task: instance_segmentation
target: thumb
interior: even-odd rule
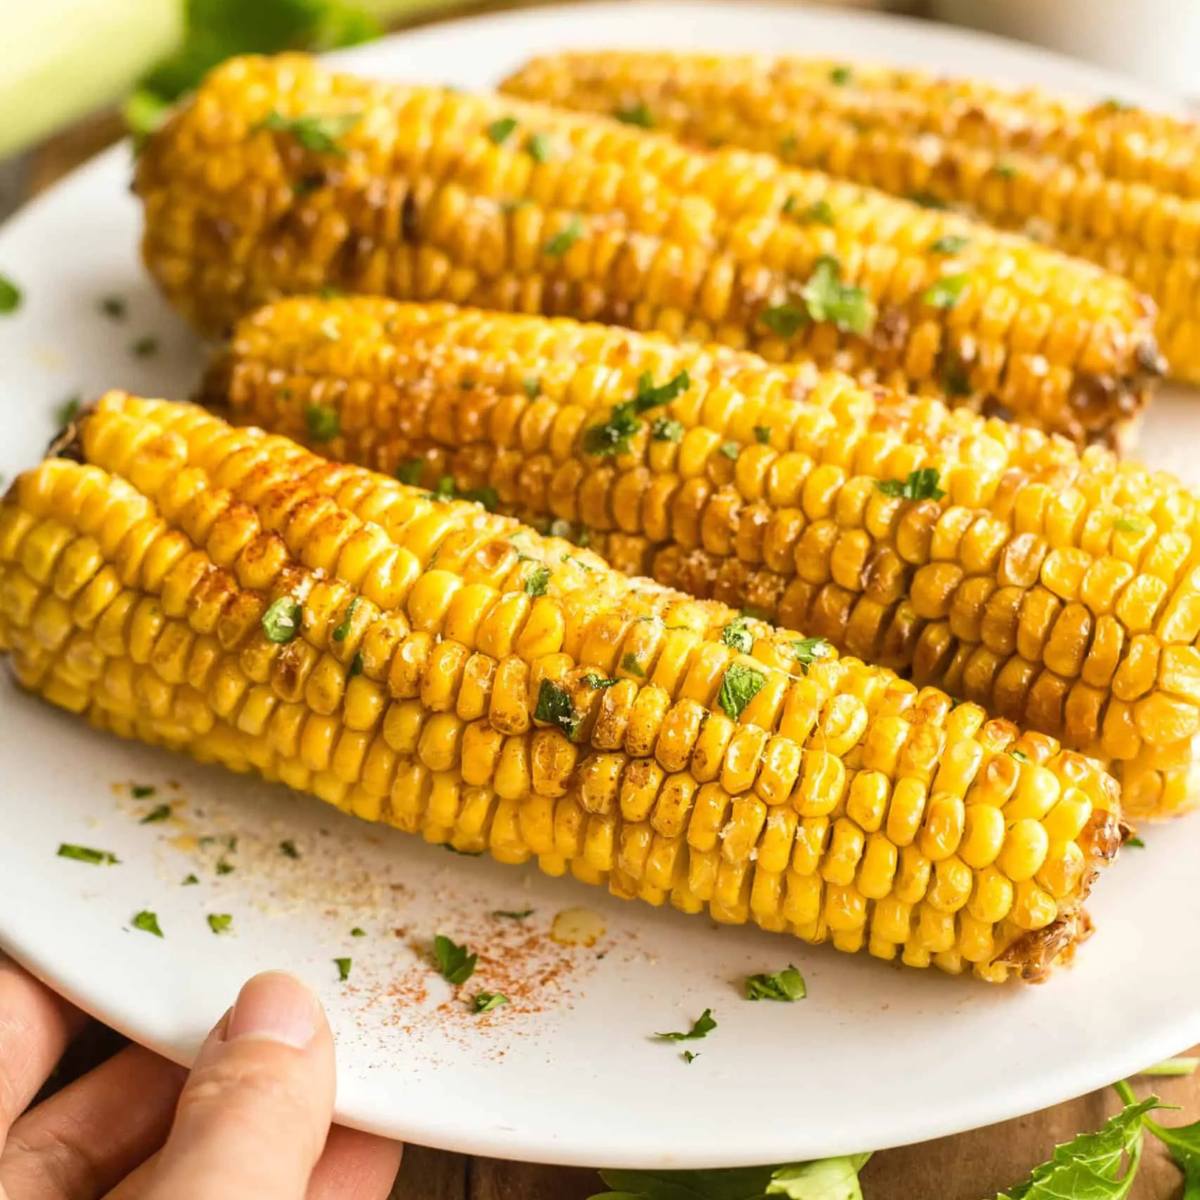
[[[252,978],[243,988],[232,1010],[220,1021],[203,1046],[179,1100],[174,1123],[145,1197],[151,1200],[303,1200],[312,1170],[319,1157],[330,1125],[334,1093],[334,1052],[329,1026],[314,994],[294,976],[270,971]]]

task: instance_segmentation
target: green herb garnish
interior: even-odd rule
[[[348,113],[328,115],[308,115],[292,118],[285,117],[274,109],[254,129],[289,134],[305,149],[315,153],[344,157],[346,152],[339,139],[362,120],[362,113]]]
[[[544,248],[545,253],[553,257],[562,257],[583,235],[583,227],[581,219],[577,215],[572,217],[566,226],[547,241]]]
[[[114,865],[120,862],[116,855],[111,852],[96,849],[80,845],[63,843],[58,847],[57,856],[93,865]]]
[[[752,1001],[765,1000],[792,1002],[805,998],[807,994],[805,979],[794,966],[790,966],[780,972],[756,974],[745,979],[745,998]]]
[[[639,678],[645,678],[645,671],[636,655],[631,652],[627,652],[623,657],[620,664],[620,668]]]
[[[541,390],[541,383],[539,378],[532,376],[528,376],[523,379],[522,384],[522,388],[525,394],[529,399],[533,399],[537,398]]]
[[[348,678],[353,678],[363,673],[364,665],[363,656],[360,650],[352,658],[348,672]]]
[[[651,440],[677,443],[681,441],[685,432],[684,426],[680,421],[670,418],[661,417],[655,419],[651,427]]]
[[[539,597],[546,594],[551,574],[549,568],[543,565],[539,565],[525,578],[523,586],[525,593],[532,597]]]
[[[1124,847],[1135,848],[1145,848],[1145,842],[1140,836],[1134,835],[1126,839],[1123,844]]]
[[[581,718],[575,710],[567,690],[551,680],[543,679],[540,685],[534,716],[537,720],[554,726],[561,730],[569,739],[573,738]]]
[[[819,199],[804,209],[800,215],[802,220],[812,223],[817,223],[832,227],[835,223],[835,214],[827,200]]]
[[[796,661],[800,665],[802,673],[806,674],[809,666],[832,655],[833,651],[832,645],[825,639],[821,637],[810,637],[793,641],[789,646]]]
[[[732,663],[727,670],[718,695],[718,703],[725,713],[733,720],[737,720],[745,708],[764,686],[767,678],[762,672],[739,663]]]
[[[516,117],[508,116],[495,120],[486,127],[486,135],[493,144],[499,145],[503,143],[517,127],[518,123]]]
[[[916,501],[929,499],[940,500],[947,494],[939,486],[940,475],[936,468],[921,468],[911,472],[905,480],[880,480],[876,482],[877,489],[883,494],[890,497]]]
[[[543,164],[550,160],[553,155],[553,145],[548,135],[541,133],[531,135],[526,144],[526,150],[536,163]]]
[[[831,322],[841,331],[865,335],[874,323],[875,307],[864,289],[842,283],[840,279],[840,262],[831,256],[821,256],[816,262],[812,273],[800,292],[799,302],[787,302],[769,307],[762,312],[761,319],[772,331],[784,337],[791,337],[807,322]]]
[[[340,417],[337,410],[323,405],[308,405],[305,410],[305,423],[309,435],[315,442],[327,442],[338,436],[340,432]]]
[[[724,626],[721,632],[721,640],[723,644],[748,655],[752,651],[754,643],[754,636],[747,627],[747,617],[740,616]]]
[[[21,290],[12,279],[0,273],[0,315],[7,315],[13,313],[20,307],[23,298]]]
[[[169,804],[163,803],[156,806],[140,819],[139,824],[143,825],[165,821],[171,816],[172,810]]]
[[[620,106],[615,109],[613,115],[619,121],[646,129],[654,128],[654,117],[647,106],[643,101],[629,106]]]
[[[434,940],[434,956],[439,971],[443,978],[455,985],[460,985],[470,978],[476,967],[477,955],[470,953],[465,946],[460,946],[444,935],[438,934]]]
[[[493,910],[491,915],[494,917],[518,920],[523,920],[529,917],[534,911],[531,907],[523,910]]]
[[[350,634],[352,617],[360,598],[356,596],[351,598],[341,621],[333,630],[332,637],[335,642],[341,642]]]
[[[131,796],[136,799],[148,798],[156,793],[156,788],[152,785],[131,785],[130,790]]]
[[[290,596],[280,596],[265,611],[261,620],[261,626],[268,641],[277,644],[286,644],[294,640],[300,629],[302,613],[302,607],[299,601]]]
[[[736,460],[740,452],[740,447],[738,443],[733,441],[728,441],[721,444],[718,448],[719,453],[731,460]]]
[[[1193,1075],[1200,1064],[1200,1059],[1196,1056],[1180,1056],[1164,1060],[1140,1071],[1140,1075],[1151,1077],[1181,1077]]]
[[[489,1012],[510,1002],[508,997],[501,993],[495,992],[480,991],[473,997],[472,1004],[473,1012],[480,1014]]]
[[[82,398],[78,393],[69,397],[55,408],[54,417],[56,424],[62,427],[69,425],[77,416],[82,406]]]
[[[181,886],[190,886],[199,884],[199,878],[194,873],[190,873],[181,880]]]
[[[352,958],[348,957],[337,957],[332,960],[337,968],[339,981],[344,982],[349,978],[352,966]]]
[[[830,72],[830,82],[837,86],[844,86],[851,82],[853,74],[852,69],[848,66],[844,65],[840,65],[833,68]]]
[[[138,930],[146,932],[160,938],[164,937],[155,912],[148,910],[142,910],[134,915],[131,922],[132,927]]]
[[[206,920],[212,932],[217,935],[231,931],[233,917],[231,914],[208,914]]]
[[[758,444],[767,445],[771,442],[772,431],[770,427],[757,425],[753,427],[753,433]]]
[[[931,243],[929,248],[931,252],[936,254],[953,255],[961,252],[969,243],[967,236],[951,234],[942,236]]]
[[[366,936],[366,931],[362,928],[357,926],[350,929],[350,936],[354,938],[361,938]]]
[[[924,304],[940,309],[949,309],[956,305],[969,281],[969,275],[965,273],[942,276],[922,293],[921,299]]]
[[[234,872],[234,867],[226,858],[222,857],[217,863],[215,867],[216,874],[219,876],[224,876]]]
[[[690,1030],[686,1032],[677,1032],[657,1033],[653,1036],[659,1040],[676,1042],[680,1041],[701,1039],[717,1027],[717,1023],[713,1017],[711,1009],[705,1009],[701,1015],[693,1024]]]
[[[424,460],[420,458],[413,458],[399,464],[395,470],[395,477],[402,483],[413,486],[418,484],[424,468]]]
[[[301,857],[299,850],[292,839],[287,839],[279,842],[279,851],[285,857],[295,860]]]
[[[619,680],[615,678],[606,678],[594,673],[587,673],[582,677],[582,682],[590,688],[595,689],[606,689],[617,684]]]
[[[127,310],[125,299],[115,295],[110,295],[101,298],[99,302],[99,308],[102,314],[114,320],[122,320],[126,316]]]

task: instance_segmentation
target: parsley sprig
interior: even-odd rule
[[[644,372],[640,377],[634,398],[614,406],[606,423],[586,428],[583,437],[583,449],[589,454],[600,457],[628,453],[631,439],[642,426],[640,416],[651,409],[668,404],[681,395],[692,385],[687,371],[683,370],[661,385],[655,385],[651,372]],[[677,440],[682,437],[682,427],[678,422],[656,422],[652,434],[658,440]],[[678,425],[678,437],[671,436]]]
[[[824,255],[817,260],[811,275],[799,292],[798,299],[769,307],[762,312],[761,320],[770,330],[782,337],[791,337],[810,322],[830,322],[841,331],[865,336],[874,324],[876,312],[875,305],[863,288],[844,283],[841,279],[841,265],[835,257]]]
[[[886,496],[909,500],[942,499],[947,493],[939,486],[940,476],[938,469],[929,467],[914,470],[903,480],[879,480],[876,484],[878,490]]]

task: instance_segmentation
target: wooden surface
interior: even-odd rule
[[[1055,1144],[1098,1125],[1120,1106],[1115,1094],[1107,1090],[1026,1117],[954,1137],[876,1154],[863,1173],[865,1200],[984,1200],[1020,1180],[1033,1166],[1047,1159]],[[595,1172],[465,1157],[413,1146],[406,1149],[403,1166],[391,1200],[584,1200],[604,1188]],[[57,137],[21,161],[0,164],[0,219],[27,196],[45,187],[119,134],[119,122],[107,115],[91,119]],[[1129,1200],[1176,1200],[1183,1195],[1180,1176],[1158,1144],[1148,1140],[1145,1161]],[[1200,1119],[1200,1074],[1186,1079],[1137,1080],[1139,1096],[1151,1090],[1183,1109],[1178,1122]],[[790,1113],[763,1113],[763,1120],[790,1121]],[[797,1080],[798,1093],[807,1087],[804,1080]],[[1169,1114],[1164,1123],[1179,1123]]]

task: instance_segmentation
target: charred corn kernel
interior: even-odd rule
[[[1200,621],[1182,617],[1200,586],[1189,556],[1200,543],[1200,510],[1180,483],[1093,449],[1076,456],[1064,443],[897,392],[859,387],[846,377],[714,348],[678,346],[628,330],[532,317],[359,298],[281,301],[244,320],[209,378],[208,395],[244,421],[306,437],[305,411],[323,403],[339,416],[337,454],[404,474],[416,463],[427,486],[447,475],[467,495],[494,497],[500,508],[569,533],[611,555],[615,536],[577,521],[586,493],[599,526],[621,524],[636,566],[665,584],[742,606],[939,685],[1136,773],[1143,786],[1128,793],[1133,816],[1165,815],[1191,806],[1188,714],[1200,714],[1200,658],[1192,646]],[[599,628],[584,649],[605,671],[633,686],[649,679],[671,695],[683,679],[696,710],[667,712],[657,746],[661,763],[677,771],[692,754],[692,770],[705,782],[749,759],[749,740],[731,747],[732,723],[707,721],[697,741],[689,731],[716,695],[726,655],[715,645],[702,660],[689,654],[686,628],[642,624],[618,646],[615,626]],[[447,547],[433,570],[411,585],[418,616],[491,656],[555,654],[572,636],[549,596],[494,595],[521,565],[518,551],[456,589]],[[709,420],[714,447],[697,480],[685,480],[654,434],[657,405],[637,417],[621,454],[596,456],[587,437],[638,396],[645,375],[672,394],[661,416],[685,429]],[[835,756],[857,741],[865,712],[845,697],[827,711],[816,693],[792,686],[779,728],[793,743],[821,724]],[[980,770],[980,750],[970,737],[947,749],[925,737],[933,791],[957,791]],[[863,765],[889,778],[911,740],[902,715],[872,721],[863,743]],[[935,470],[944,500],[907,501],[882,494],[877,484]],[[767,803],[782,803],[796,788],[778,742],[769,744],[778,772],[758,771],[755,786]],[[867,557],[850,572],[837,567],[849,528],[871,540]],[[756,709],[785,701],[774,683],[754,697],[751,721],[770,724]],[[562,487],[537,490],[520,482],[532,464]],[[847,804],[868,832],[872,799],[851,793]],[[1150,764],[1148,746],[1171,746],[1177,765]],[[1144,529],[1143,545],[1128,563],[1113,552]],[[1181,528],[1162,534],[1146,513],[1171,513]],[[740,447],[733,476],[720,446]],[[756,426],[794,449],[759,442]],[[1119,705],[1152,700],[1122,720]],[[332,319],[341,333],[335,345],[322,332]],[[610,689],[600,706],[607,713],[621,693]],[[536,399],[525,394],[528,379],[539,380]],[[724,784],[733,793],[743,785],[732,773]],[[462,686],[450,675],[446,696]]]
[[[0,627],[23,685],[108,729],[306,789],[332,805],[454,847],[607,885],[616,894],[679,907],[876,955],[958,971],[969,961],[982,978],[1039,977],[1080,932],[1080,903],[1121,839],[1115,787],[1094,762],[978,712],[854,659],[821,654],[795,670],[798,635],[611,569],[596,555],[465,502],[439,498],[358,466],[335,465],[261,429],[235,429],[199,408],[111,393],[78,419],[71,457],[51,458],[24,475],[0,505]],[[211,558],[210,537],[228,554],[269,528],[280,551],[253,587]],[[1023,802],[1030,790],[1044,797],[992,844],[973,814]],[[185,576],[128,567],[131,544],[141,564],[202,558],[168,612],[161,598]],[[63,600],[112,568],[117,577],[98,612]],[[367,560],[415,563],[386,603]],[[145,446],[170,447],[170,473],[136,467]],[[963,910],[977,923],[959,937],[953,916]],[[1028,750],[1026,763],[1003,751],[1017,741]],[[1036,942],[1025,934],[1050,926],[1054,935]],[[1192,667],[1180,657],[1168,669],[1184,676]],[[672,665],[656,669],[670,638]]]
[[[330,72],[309,58],[238,58],[216,69],[139,156],[136,186],[146,208],[145,261],[168,295],[202,328],[221,331],[258,302],[322,287],[576,316],[724,342],[778,359],[803,357],[901,376],[1081,438],[1107,437],[1143,405],[1159,365],[1150,303],[1119,276],[954,215],[924,210],[815,172],[784,167],[773,157],[736,150],[704,154],[673,140],[590,116],[488,96],[372,82]],[[332,157],[262,125],[272,111],[293,120],[315,113],[364,116],[340,138]],[[686,434],[679,453],[685,473],[715,448],[711,432]],[[530,165],[529,134],[553,139],[555,161]],[[945,236],[966,236],[970,246],[949,260],[929,247]],[[1016,315],[1028,310],[1044,325],[1038,338],[1018,337]],[[802,217],[816,203],[844,216],[832,229]],[[515,134],[497,143],[486,134],[497,119],[515,119]]]
[[[1154,297],[1161,311],[1157,334],[1175,375],[1200,379],[1200,355],[1194,343],[1197,321],[1192,290],[1200,244],[1200,178],[1194,168],[1200,141],[1192,122],[1110,101],[1090,105],[1029,89],[1015,91],[973,80],[940,77],[915,70],[804,59],[669,53],[579,52],[534,59],[503,84],[505,90],[522,97],[591,112],[637,111],[651,127],[704,147],[728,145],[778,154],[784,161],[930,203],[943,204],[1002,228],[1015,230],[1127,276],[1136,287]],[[1013,343],[1031,349],[1043,339],[1071,338],[1087,359],[1103,361],[1107,352],[1062,321],[1056,331],[1044,307],[1008,308]],[[970,246],[951,241],[938,248],[950,271],[972,261]]]

